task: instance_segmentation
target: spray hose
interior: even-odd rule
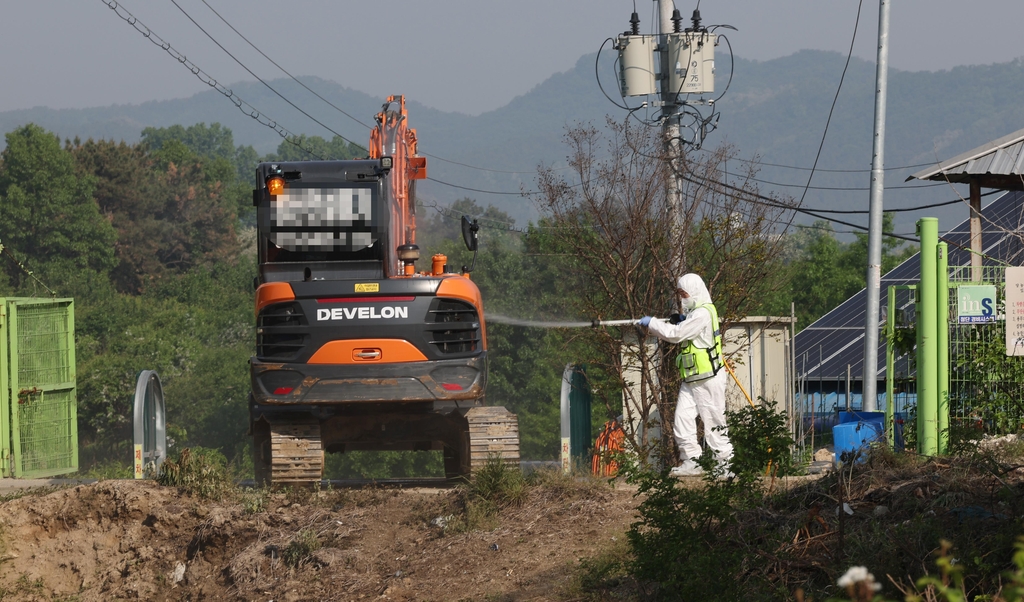
[[[590,323],[592,328],[607,327],[620,326],[635,325],[639,323],[639,320],[635,319],[628,319],[624,320],[594,320]]]

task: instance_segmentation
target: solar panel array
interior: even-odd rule
[[[864,334],[866,311],[866,288],[799,332],[795,337],[796,369],[797,377],[812,381],[828,381],[845,380],[849,364],[852,379],[860,380],[863,376]],[[983,265],[1011,264],[1015,266],[1024,264],[1024,193],[1017,191],[1004,193],[982,209]],[[887,316],[888,286],[917,284],[921,277],[919,252],[883,276],[880,289],[880,326],[884,327]],[[950,266],[967,266],[971,264],[969,220],[965,220],[956,227],[940,236],[940,241],[948,244]],[[886,366],[886,339],[880,335],[876,378],[884,378]],[[909,373],[909,358],[903,357],[896,366],[896,373]],[[913,309],[912,303],[903,302],[903,309]]]

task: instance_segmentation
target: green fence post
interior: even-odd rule
[[[9,352],[10,346],[8,340],[10,332],[8,318],[8,303],[6,298],[1,298],[0,303],[0,347],[0,389],[0,465],[3,477],[12,477],[13,473],[11,444],[13,436],[12,429],[12,401],[10,396],[9,365]]]
[[[893,286],[888,286],[887,291],[886,349],[886,392],[885,421],[888,445],[891,449],[895,449],[894,406],[894,385],[895,355],[894,351],[896,291]]]
[[[937,243],[936,265],[937,286],[937,299],[936,303],[937,315],[936,333],[937,371],[936,380],[938,454],[948,454],[949,434],[949,286],[948,255],[947,243]]]
[[[931,456],[938,454],[937,415],[937,371],[938,367],[937,346],[937,301],[936,264],[938,237],[938,218],[922,218],[917,223],[917,233],[921,240],[920,263],[920,284],[917,322],[918,360],[917,364],[918,374],[917,409],[918,453]]]

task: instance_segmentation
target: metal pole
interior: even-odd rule
[[[980,182],[976,177],[972,177],[969,184],[970,204],[970,219],[971,273],[971,280],[976,283],[981,283],[983,277],[982,270],[982,254],[983,250],[982,239],[981,208],[981,199]]]
[[[847,364],[846,387],[846,393],[845,398],[846,411],[849,412],[852,410],[851,397],[851,364]]]
[[[671,234],[673,254],[680,252],[675,250],[685,248],[682,242],[682,184],[681,175],[682,165],[679,120],[679,107],[677,95],[669,84],[671,72],[675,65],[671,65],[668,34],[673,31],[672,15],[675,9],[673,0],[657,0],[659,11],[659,69],[661,76],[661,96],[663,120],[663,134],[665,149],[671,171],[668,181],[666,192],[671,213]],[[675,277],[682,275],[686,269],[684,255],[670,259]]]
[[[883,217],[884,159],[885,123],[887,88],[889,12],[890,0],[880,0],[876,81],[873,151],[871,177],[868,258],[866,290],[867,294],[862,394],[864,411],[875,411],[877,406],[876,386],[877,378],[881,264],[881,242]]]

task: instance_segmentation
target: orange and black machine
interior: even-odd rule
[[[426,177],[426,158],[417,156],[415,131],[407,128],[403,97],[391,97],[377,118],[368,159],[260,163],[253,198],[257,213],[259,271],[256,283],[256,349],[251,361],[250,427],[253,435],[253,455],[258,485],[320,482],[324,453],[357,450],[444,450],[446,475],[455,476],[469,472],[470,451],[464,416],[468,410],[482,405],[486,380],[486,343],[481,294],[467,273],[456,273],[443,255],[434,255],[429,271],[416,271],[414,181]],[[476,225],[465,232],[468,247],[476,251]]]

